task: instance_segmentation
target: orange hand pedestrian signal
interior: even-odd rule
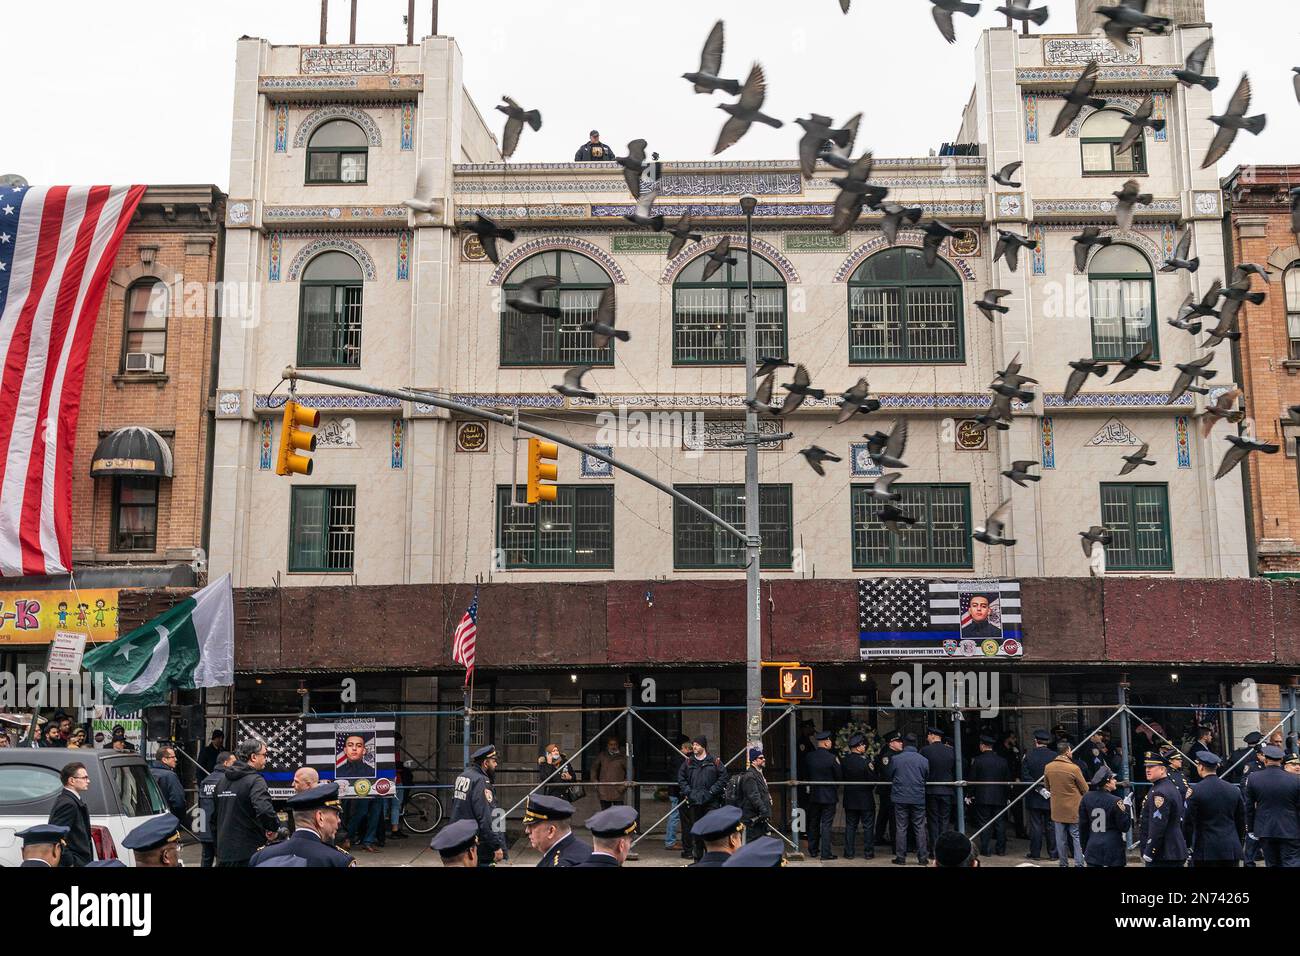
[[[808,667],[781,667],[779,677],[780,695],[782,699],[789,701],[800,701],[814,699],[814,690],[812,669]]]

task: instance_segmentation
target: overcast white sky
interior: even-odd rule
[[[455,37],[465,57],[466,86],[498,135],[502,117],[490,109],[504,92],[545,116],[541,133],[527,131],[514,161],[568,161],[594,125],[613,147],[642,136],[666,159],[708,158],[724,116],[716,107],[722,98],[696,96],[679,74],[697,68],[699,49],[715,18],[728,22],[724,75],[742,78],[753,60],[763,62],[770,88],[766,111],[786,121],[816,110],[842,120],[855,111],[865,113],[858,143],[882,156],[921,156],[954,136],[973,83],[974,47],[980,30],[1006,23],[991,0],[974,20],[958,15],[958,43],[946,45],[931,21],[928,0],[858,0],[848,17],[830,0],[441,0],[441,32]],[[11,88],[0,147],[0,172],[16,172],[34,183],[212,183],[227,188],[235,40],[244,33],[284,44],[317,42],[319,0],[117,0],[25,0],[5,4],[2,30]],[[1221,109],[1242,70],[1249,70],[1256,94],[1251,112],[1267,112],[1269,126],[1259,138],[1243,134],[1219,167],[1224,174],[1240,163],[1300,162],[1300,107],[1293,92],[1291,66],[1300,65],[1300,2],[1296,0],[1206,0],[1216,39],[1217,73],[1225,79],[1215,99]],[[358,42],[404,43],[406,0],[360,0]],[[723,156],[738,159],[793,158],[798,130],[758,127]],[[1045,32],[1074,31],[1073,0],[1047,0],[1051,13]],[[348,0],[331,0],[331,42],[347,40]],[[417,37],[429,31],[429,1],[417,0]]]

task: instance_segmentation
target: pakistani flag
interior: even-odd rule
[[[167,703],[171,690],[232,685],[233,681],[233,607],[231,579],[228,574],[132,632],[85,654],[82,667],[89,672],[103,674],[106,700],[119,711],[131,711]]]

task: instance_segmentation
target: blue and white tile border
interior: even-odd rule
[[[674,259],[669,261],[659,280],[660,284],[670,284],[685,267],[697,257],[714,248],[721,242],[723,236],[709,236],[700,242],[691,244]],[[781,274],[788,284],[798,284],[802,281],[793,264],[772,244],[756,236],[753,240],[753,251],[768,260]],[[746,249],[745,235],[730,235],[732,251]]]
[[[322,124],[333,119],[345,119],[354,122],[365,132],[369,146],[382,147],[382,134],[376,122],[366,111],[348,106],[339,105],[324,107],[313,111],[303,118],[294,135],[293,144],[295,148],[305,147],[311,133]]]
[[[375,281],[377,274],[375,262],[368,252],[359,243],[344,237],[319,238],[306,244],[294,257],[290,264],[287,275],[288,282],[297,282],[304,267],[315,256],[326,251],[339,251],[347,253],[357,260],[362,269],[365,281]]]
[[[627,284],[627,278],[617,261],[609,252],[589,241],[573,236],[544,236],[527,241],[511,250],[494,270],[488,281],[488,285],[499,285],[514,268],[525,259],[537,253],[552,250],[561,250],[577,252],[594,260],[602,266],[615,284]]]
[[[882,234],[858,246],[840,266],[834,277],[834,282],[846,282],[864,260],[877,252],[890,247],[886,239]],[[976,281],[975,272],[967,260],[950,254],[951,241],[946,241],[940,248],[940,257],[956,268],[966,281]],[[922,248],[924,234],[915,230],[903,230],[898,233],[896,246]]]

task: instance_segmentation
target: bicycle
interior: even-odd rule
[[[444,810],[440,801],[434,793],[424,790],[419,790],[409,795],[402,809],[400,819],[404,826],[413,833],[423,835],[433,832],[441,823],[444,816]]]

